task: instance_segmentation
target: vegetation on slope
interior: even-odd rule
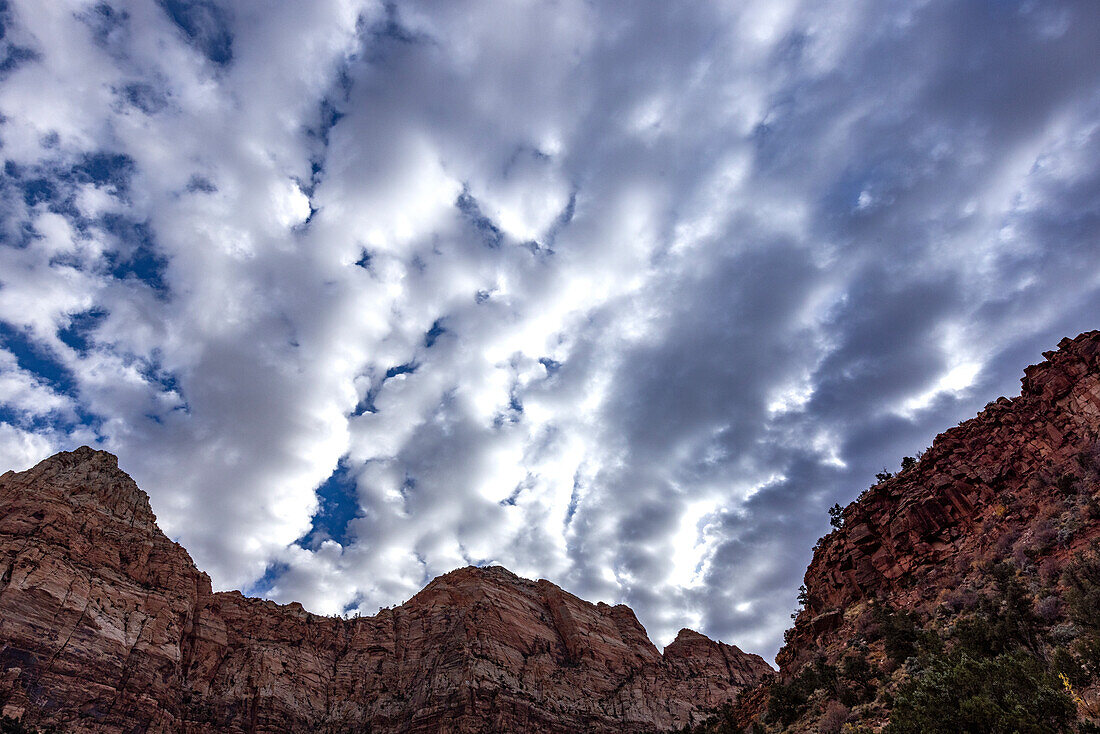
[[[1061,476],[1051,486],[1056,506],[1029,520],[1026,528],[1004,534],[984,558],[960,559],[959,584],[941,591],[939,606],[930,614],[893,608],[887,602],[871,599],[843,611],[856,631],[841,653],[824,649],[794,674],[774,678],[756,695],[756,706],[728,706],[700,725],[682,730],[694,734],[725,734],[731,732],[791,732],[913,734],[965,733],[998,734],[1100,734],[1100,706],[1096,702],[1100,681],[1100,552],[1087,550],[1066,558],[1065,550],[1080,529],[1093,525],[1100,516],[1096,495],[1099,462],[1091,454],[1082,461],[1085,477]],[[1025,510],[1008,506],[1005,513]]]

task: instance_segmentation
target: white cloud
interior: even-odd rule
[[[7,463],[20,467],[59,447],[100,440],[150,493],[159,518],[223,587],[250,587],[268,572],[263,591],[325,613],[375,609],[405,600],[427,579],[463,563],[497,561],[522,574],[547,577],[588,598],[630,602],[659,643],[686,623],[764,654],[776,649],[802,570],[832,502],[853,498],[889,457],[910,454],[999,392],[1013,392],[1020,368],[1063,335],[1086,329],[1100,299],[1095,241],[1100,78],[1086,60],[1097,39],[1097,12],[1068,6],[1048,12],[1037,35],[1026,17],[947,2],[903,9],[765,2],[688,9],[591,3],[231,3],[201,33],[179,26],[157,3],[10,3],[5,39],[35,52],[8,71],[0,90],[6,177],[0,257],[0,318],[64,384],[50,385],[11,344],[0,355],[0,406],[42,421],[0,425]],[[314,491],[343,465],[344,504]],[[315,533],[310,519],[321,509],[351,524]],[[991,28],[972,38],[958,28]]]

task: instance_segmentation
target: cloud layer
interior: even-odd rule
[[[13,1],[0,5],[0,188],[0,460],[19,469],[58,449],[91,442],[112,450],[151,496],[161,523],[224,588],[238,587],[331,614],[401,603],[431,577],[466,563],[502,563],[521,575],[550,578],[585,598],[629,603],[661,644],[687,625],[768,656],[776,651],[814,540],[827,529],[827,506],[852,500],[878,472],[1001,394],[1015,394],[1021,369],[1061,337],[1099,326],[1100,272],[1100,10],[1093,2],[748,2],[704,5],[558,2],[158,1]]]

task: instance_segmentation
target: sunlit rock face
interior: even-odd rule
[[[436,579],[406,603],[369,618],[345,619],[313,615],[295,603],[285,606],[232,593],[212,593],[209,578],[195,567],[185,550],[160,533],[146,496],[108,453],[85,447],[51,457],[28,471],[0,476],[0,705],[6,715],[93,732],[490,732],[645,732],[677,728],[728,701],[771,669],[761,658],[686,630],[661,654],[628,607],[587,603],[547,581],[523,580],[501,567],[459,569]]]

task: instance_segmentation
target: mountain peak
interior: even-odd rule
[[[519,581],[526,581],[502,565],[492,564],[494,565],[469,565],[455,569],[436,578],[435,581],[442,582],[459,582],[470,580],[477,582],[496,581],[512,582]]]
[[[29,470],[7,475],[5,481],[34,490],[49,487],[65,492],[74,504],[85,505],[91,501],[100,509],[134,524],[155,525],[156,519],[149,503],[149,497],[119,465],[117,455],[85,445],[72,450],[59,452],[41,461]]]
[[[101,468],[106,471],[120,471],[117,456],[107,451],[96,449],[87,445],[83,445],[71,451],[61,451],[41,461],[38,466],[55,466],[61,468],[69,468],[77,466],[92,466]]]
[[[1070,623],[1064,570],[1096,550],[1100,527],[1100,330],[1061,340],[1057,350],[1044,352],[1045,361],[1025,368],[1020,396],[993,400],[974,417],[941,433],[920,457],[870,487],[844,509],[837,528],[819,540],[805,577],[804,604],[777,657],[782,682],[795,680],[814,665],[836,665],[857,651],[866,661],[902,664],[916,648],[897,647],[891,652],[882,632],[886,624],[909,625],[914,640],[922,628],[946,646],[961,645],[955,622],[990,624],[983,603],[995,610],[1004,588],[1019,583],[1018,615],[1036,614],[1035,629],[1028,631],[1029,650],[1059,645],[1051,630]],[[812,730],[814,717],[825,716],[826,700],[783,715],[801,731]],[[743,724],[760,715],[763,705],[760,692],[747,696]],[[882,674],[881,691],[893,691],[905,677]]]
[[[716,643],[678,648],[662,657],[628,607],[591,604],[545,580],[525,580],[502,566],[466,566],[438,577],[403,605],[351,620],[308,614],[297,604],[283,606],[233,593],[212,593],[208,579],[157,528],[145,495],[108,452],[84,447],[52,456],[26,472],[0,477],[0,580],[0,668],[21,672],[0,677],[0,699],[6,716],[100,731],[347,731],[403,732],[456,731],[625,732],[632,734],[677,728],[730,701],[771,669],[762,659]],[[58,650],[56,639],[72,640]]]

